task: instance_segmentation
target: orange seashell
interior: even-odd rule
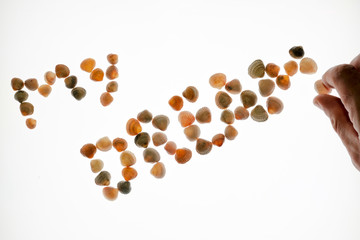
[[[176,111],[180,111],[182,109],[183,105],[183,99],[179,96],[173,96],[173,98],[172,96],[168,102],[171,107]]]
[[[195,120],[195,118],[193,114],[191,112],[187,111],[183,111],[181,112],[180,112],[178,116],[178,120],[180,123],[182,127],[186,127],[191,125]]]
[[[138,173],[137,172],[134,168],[130,167],[125,167],[124,169],[123,167],[122,174],[122,175],[126,181],[129,181],[135,178],[136,178]]]
[[[85,71],[89,73],[91,73],[94,68],[95,68],[96,62],[93,58],[87,58],[85,59],[81,62],[80,67],[83,71]]]
[[[249,117],[250,113],[249,112],[245,107],[240,106],[236,108],[235,109],[234,111],[235,119],[240,120],[245,120]]]
[[[279,98],[275,97],[269,97],[266,103],[269,115],[270,114],[277,114],[281,113],[284,107],[283,103]]]
[[[174,155],[176,151],[177,147],[176,143],[172,141],[168,141],[165,145],[164,148],[169,155]]]
[[[226,75],[222,73],[215,73],[217,74],[213,74],[210,78],[209,81],[210,85],[214,88],[221,89],[224,85],[225,87],[226,81]]]
[[[228,125],[225,129],[224,136],[225,134],[226,139],[230,140],[234,140],[238,134],[238,132],[232,125]]]
[[[98,68],[97,68],[93,70],[90,75],[90,79],[94,81],[102,81],[104,77],[104,73],[102,69]]]
[[[165,165],[163,163],[159,162],[158,162],[151,168],[150,173],[156,178],[162,178],[164,177],[166,172]]]
[[[134,118],[130,118],[132,119],[129,119],[126,125],[126,130],[129,135],[134,136],[141,132],[142,130],[142,128],[138,120]]]
[[[273,78],[277,77],[280,71],[280,67],[277,65],[273,63],[268,63],[266,66],[265,70],[268,76],[272,78]]]
[[[209,153],[212,149],[212,142],[208,141],[204,139],[201,139],[199,138],[196,143],[196,150],[199,154],[204,155]]]
[[[180,148],[182,149],[177,149],[175,153],[175,160],[180,164],[184,164],[190,160],[192,156],[192,153],[190,149],[184,148]]]
[[[110,201],[112,201],[116,200],[118,196],[118,192],[119,192],[117,188],[111,187],[104,187],[103,190],[103,194],[106,199]]]
[[[298,64],[294,61],[293,60],[286,62],[284,65],[285,73],[286,71],[287,75],[292,76],[296,74],[298,70]]]
[[[190,86],[186,88],[182,93],[183,97],[188,100],[188,101],[194,103],[192,102],[196,102],[199,96],[199,93],[197,89],[193,86]]]
[[[80,153],[85,157],[89,158],[93,158],[97,150],[96,146],[93,144],[89,143],[89,144],[82,145],[84,146],[80,149]]]
[[[121,152],[125,150],[126,150],[128,145],[126,140],[122,138],[116,138],[112,141],[114,142],[112,143],[114,148],[119,152]]]
[[[283,90],[285,90],[289,89],[291,85],[290,78],[288,75],[279,75],[276,79],[276,83],[279,88]]]
[[[225,140],[225,135],[223,134],[215,134],[217,135],[213,136],[212,140],[212,144],[217,146],[220,147],[222,146]]]

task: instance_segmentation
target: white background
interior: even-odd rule
[[[0,146],[0,239],[269,239],[344,239],[360,239],[360,173],[353,167],[346,151],[326,116],[311,103],[315,94],[313,83],[329,68],[337,64],[350,62],[360,51],[360,2],[355,0],[339,1],[187,1],[36,1],[2,0],[0,4],[0,80],[1,127]],[[266,123],[256,123],[250,119],[233,124],[240,133],[234,141],[226,141],[223,147],[213,149],[209,155],[201,156],[194,151],[194,144],[187,141],[177,120],[177,114],[166,104],[169,98],[182,92],[189,85],[195,85],[201,93],[197,103],[185,102],[184,109],[194,112],[204,105],[212,109],[213,119],[211,125],[201,127],[203,138],[210,139],[214,134],[223,132],[225,125],[219,121],[220,110],[215,107],[214,98],[217,91],[209,86],[208,77],[217,72],[224,72],[229,79],[239,78],[244,89],[257,90],[257,81],[247,76],[247,67],[254,60],[260,58],[266,63],[273,62],[281,66],[291,58],[287,52],[293,45],[302,45],[307,56],[317,60],[319,71],[314,75],[297,74],[293,77],[291,88],[287,91],[276,89],[273,95],[283,99],[285,107],[281,115],[271,116]],[[132,182],[132,193],[120,196],[113,203],[102,197],[102,188],[94,184],[94,175],[90,170],[89,161],[78,153],[82,145],[89,142],[94,143],[103,136],[126,138],[138,160],[135,166],[139,174]],[[190,162],[181,166],[159,146],[161,161],[167,166],[167,174],[163,180],[154,179],[149,173],[151,166],[142,160],[142,150],[135,146],[125,130],[126,121],[145,108],[155,114],[167,114],[172,121],[166,134],[181,147],[189,147],[194,153]],[[35,77],[43,84],[43,74],[60,63],[66,64],[79,79],[78,85],[87,88],[88,95],[81,102],[76,101],[65,87],[62,79],[57,80],[49,97],[45,99],[36,92],[31,92],[29,99],[35,106],[34,118],[39,121],[35,130],[27,129],[9,82],[15,76],[24,79]],[[108,80],[99,83],[91,82],[87,73],[80,70],[79,65],[84,58],[93,57],[103,70],[108,66],[106,59],[107,53],[117,53],[119,57],[119,91],[114,94],[114,103],[105,108],[100,105],[99,98]],[[105,169],[112,173],[112,187],[121,179],[121,167],[118,153],[114,150],[104,153],[98,152],[96,156],[105,162]],[[230,110],[241,104],[239,96],[234,95]],[[143,129],[151,134],[155,129],[148,123]],[[264,104],[266,99],[259,97],[259,103]]]

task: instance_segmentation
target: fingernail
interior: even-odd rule
[[[314,100],[313,102],[315,106],[322,110],[322,106],[320,105],[318,101]]]

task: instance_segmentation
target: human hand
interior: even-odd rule
[[[325,94],[318,95],[314,99],[314,104],[325,112],[325,113],[330,119],[333,127],[341,139],[349,154],[355,167],[360,171],[360,138],[359,140],[360,132],[360,54],[349,64],[342,64],[329,69],[322,77],[322,81],[325,86],[329,88],[335,88],[341,98]]]

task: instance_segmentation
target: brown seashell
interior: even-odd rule
[[[17,91],[14,95],[14,99],[20,103],[21,103],[27,100],[29,95],[28,94],[28,93],[22,90]]]
[[[195,118],[193,114],[191,112],[187,111],[183,111],[181,112],[180,112],[178,116],[178,120],[180,123],[182,127],[186,127],[191,125],[195,120]]]
[[[240,120],[246,120],[249,116],[250,115],[248,110],[245,108],[241,106],[237,106],[239,107],[236,107],[234,111],[235,119]]]
[[[108,54],[107,57],[108,62],[111,64],[113,64],[113,65],[118,63],[118,55],[116,54]]]
[[[221,89],[224,85],[225,87],[226,81],[226,75],[222,73],[217,73],[215,74],[214,74],[209,78],[209,82],[212,87],[214,88]]]
[[[114,148],[119,152],[121,152],[127,149],[128,145],[126,140],[122,138],[116,138],[112,141],[114,142],[112,143]]]
[[[282,112],[284,106],[282,101],[278,98],[273,96],[268,98],[266,103],[269,115],[270,114],[278,114]]]
[[[182,149],[177,149],[175,153],[175,160],[180,164],[184,164],[190,160],[192,156],[192,153],[190,149],[184,148],[180,148]]]
[[[316,63],[313,59],[306,57],[307,58],[303,58],[300,62],[300,72],[304,74],[312,74],[316,73],[318,68]]]
[[[69,76],[70,75],[70,71],[68,67],[66,65],[62,64],[59,64],[55,66],[55,73],[58,79],[59,78],[65,78]]]
[[[205,155],[209,153],[212,149],[212,142],[199,138],[196,143],[196,151],[201,155]]]
[[[14,91],[21,90],[24,86],[24,82],[19,78],[12,78],[11,82],[11,86]]]
[[[273,78],[277,77],[280,71],[280,67],[277,65],[273,63],[268,63],[266,66],[265,70],[267,75],[272,78]]]
[[[331,89],[327,87],[323,84],[322,80],[317,80],[314,84],[314,88],[317,93],[320,94],[327,94],[331,93]]]
[[[37,123],[37,122],[36,120],[32,118],[28,118],[27,120],[26,118],[26,126],[30,129],[34,129],[36,127]]]
[[[77,77],[73,75],[69,76],[64,79],[65,86],[70,89],[74,88],[77,84]]]
[[[169,118],[167,116],[163,115],[159,115],[155,116],[152,120],[152,125],[156,128],[162,131],[165,131],[167,128],[170,122]]]
[[[238,79],[235,79],[231,80],[232,81],[226,83],[225,88],[229,93],[234,94],[239,94],[241,92],[242,88],[240,81]]]
[[[179,96],[173,96],[173,98],[172,96],[168,102],[169,105],[176,111],[180,111],[182,109],[183,105],[183,99]]]
[[[271,95],[273,92],[275,88],[275,82],[269,79],[263,79],[258,82],[260,95],[263,97],[267,97]]]
[[[304,55],[305,53],[302,46],[296,46],[292,47],[289,51],[290,56],[291,56],[296,59],[301,59]]]
[[[235,117],[234,118],[234,114],[231,110],[225,109],[221,114],[220,120],[225,123],[227,124],[231,124],[234,123]]]
[[[97,173],[101,171],[103,169],[104,165],[103,161],[99,159],[94,159],[90,161],[90,164],[91,170],[93,173]]]
[[[197,89],[193,86],[190,86],[186,88],[182,93],[183,97],[188,100],[188,101],[194,103],[192,102],[196,102],[199,96],[199,93]]]
[[[106,91],[110,93],[115,92],[119,91],[118,90],[118,83],[115,81],[110,81],[106,86]]]
[[[224,134],[226,138],[226,139],[230,140],[234,140],[237,136],[238,135],[238,131],[231,125],[228,125],[225,129]]]
[[[118,72],[118,68],[116,66],[112,65],[108,67],[106,71],[106,76],[109,80],[113,80],[117,78],[118,78],[119,74]]]
[[[216,94],[215,98],[215,102],[217,106],[221,109],[225,109],[231,104],[232,100],[232,99],[226,92],[220,91]]]
[[[268,119],[268,115],[264,108],[260,105],[257,105],[251,112],[251,118],[255,121],[259,122],[263,122],[267,120]]]
[[[168,141],[165,145],[164,148],[169,155],[174,155],[176,151],[177,147],[176,143],[172,141]]]
[[[106,136],[101,138],[96,142],[96,147],[101,151],[107,151],[111,150],[112,146],[112,142],[109,138],[109,137]]]
[[[184,129],[184,133],[185,135],[189,141],[196,141],[199,137],[201,132],[199,127],[196,125],[191,125],[189,126]]]
[[[153,117],[151,113],[151,112],[148,111],[148,110],[144,110],[138,114],[137,117],[138,120],[143,123],[147,123],[151,122]]]
[[[104,107],[108,106],[113,102],[113,98],[111,94],[109,92],[105,92],[101,94],[100,98],[100,102]]]
[[[86,90],[84,88],[80,87],[76,87],[72,89],[71,93],[74,98],[79,101],[85,97],[86,95]]]
[[[152,139],[154,146],[159,146],[165,144],[167,141],[167,137],[164,133],[160,132],[156,132],[152,135]]]
[[[44,79],[47,84],[52,85],[55,83],[56,79],[56,75],[55,73],[51,71],[47,71],[44,75]]]
[[[124,169],[123,167],[122,174],[124,178],[124,180],[129,181],[137,177],[138,173],[137,172],[134,168],[130,167],[125,167]]]
[[[255,79],[256,78],[262,78],[264,76],[265,72],[265,66],[262,60],[258,59],[257,59],[249,65],[248,69],[248,73],[250,76],[251,77]]]
[[[152,148],[146,148],[143,152],[144,161],[150,163],[154,163],[159,161],[160,159],[160,155],[156,149]]]
[[[158,162],[151,168],[150,173],[156,178],[163,178],[165,176],[166,172],[165,166],[162,162]]]
[[[244,107],[247,108],[254,106],[257,102],[257,96],[254,91],[249,90],[246,90],[241,93],[240,97]]]
[[[217,146],[220,147],[222,146],[225,140],[225,135],[223,134],[217,134],[213,136],[212,140],[212,144]]]
[[[24,84],[26,88],[27,88],[32,91],[34,91],[38,89],[39,85],[37,79],[33,78],[29,78],[31,79],[27,79]]]
[[[130,151],[126,150],[122,152],[120,156],[120,161],[122,166],[128,167],[134,165],[136,163],[136,159],[135,154]]]
[[[150,142],[150,135],[148,133],[144,132],[139,132],[141,133],[137,134],[134,140],[136,146],[140,147],[147,148]]]
[[[41,95],[45,97],[48,97],[50,94],[52,90],[51,86],[46,84],[41,85],[38,89],[38,91],[40,94]]]
[[[20,105],[20,111],[23,116],[27,116],[32,115],[34,111],[34,107],[31,103],[27,102],[22,102]]]
[[[134,136],[141,132],[142,130],[142,128],[138,120],[134,118],[130,118],[132,119],[129,119],[126,125],[126,130],[129,135]]]
[[[279,75],[276,79],[276,83],[279,88],[283,90],[285,90],[289,89],[291,85],[290,78],[288,75]]]
[[[98,68],[94,69],[90,74],[90,79],[94,81],[102,81],[104,76],[104,73],[102,69]]]
[[[286,62],[284,65],[285,73],[286,71],[287,75],[292,76],[296,74],[298,70],[298,64],[294,61],[293,60]]]
[[[211,116],[211,112],[209,108],[207,107],[203,107],[199,109],[196,114],[196,120],[200,123],[210,123],[212,118]]]
[[[93,58],[87,58],[85,59],[81,62],[80,67],[83,71],[85,71],[89,73],[91,73],[94,68],[95,68],[96,62]]]
[[[106,199],[110,201],[112,201],[116,200],[118,196],[118,192],[119,192],[117,188],[111,187],[104,187],[103,190],[103,194]]]
[[[131,189],[131,185],[129,181],[120,181],[119,183],[118,181],[117,187],[120,193],[125,194],[126,194],[130,193]]]
[[[80,148],[80,152],[84,157],[91,158],[89,159],[93,158],[97,150],[96,146],[93,144],[90,143],[83,145],[81,149]]]
[[[106,186],[110,185],[111,175],[109,172],[105,171],[102,171],[96,176],[95,181],[96,185],[102,186]]]

